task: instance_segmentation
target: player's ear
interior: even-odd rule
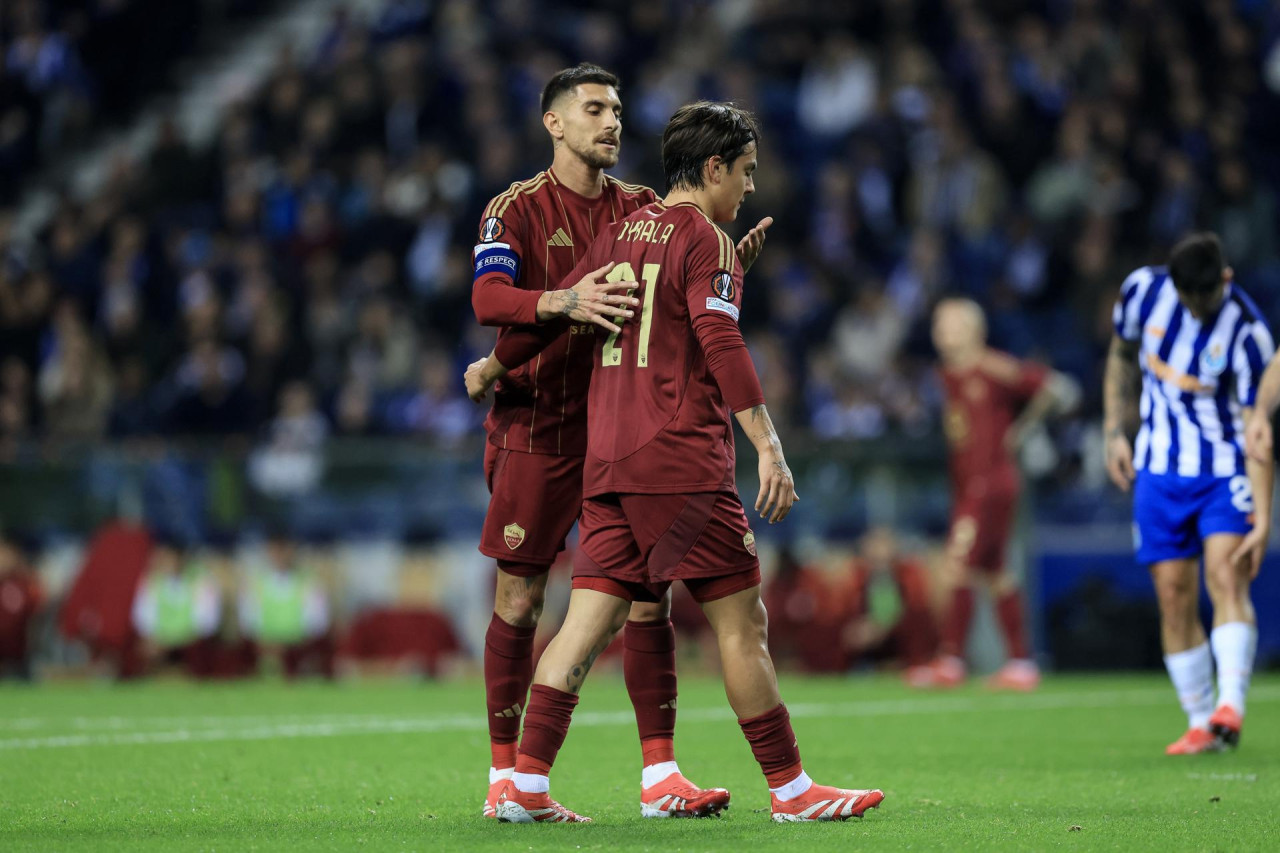
[[[707,160],[704,169],[704,173],[706,181],[709,185],[718,185],[722,180],[724,172],[724,163],[722,158],[718,155],[714,155]]]
[[[548,110],[543,116],[543,122],[544,126],[553,139],[557,141],[564,139],[564,132],[563,123],[559,113],[553,110]]]
[[[1226,284],[1230,283],[1234,277],[1234,271],[1232,267],[1226,266],[1223,271],[1223,283]]]

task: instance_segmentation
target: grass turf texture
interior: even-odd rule
[[[769,821],[767,790],[716,680],[686,678],[681,684],[677,753],[683,770],[698,783],[730,787],[734,805],[723,820],[664,821],[639,818],[639,750],[626,694],[617,674],[601,672],[590,680],[553,777],[553,796],[597,820],[590,826],[511,826],[480,818],[488,757],[480,683],[227,684],[63,685],[0,688],[0,850],[263,850],[268,849],[744,851],[882,849],[1275,850],[1280,750],[1280,678],[1256,678],[1242,747],[1237,753],[1168,759],[1162,750],[1186,724],[1167,680],[1158,675],[1052,679],[1031,696],[988,694],[977,684],[949,693],[919,694],[889,679],[783,679],[808,772],[822,783],[884,788],[887,802],[860,822],[776,826]]]

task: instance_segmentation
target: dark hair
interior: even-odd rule
[[[1211,232],[1198,232],[1185,237],[1174,246],[1169,257],[1169,273],[1177,290],[1188,293],[1206,293],[1222,285],[1224,269],[1226,265],[1220,241],[1217,235]]]
[[[544,88],[541,99],[541,109],[544,114],[551,109],[552,104],[562,94],[569,92],[576,86],[586,83],[592,83],[619,88],[619,80],[617,76],[599,66],[588,63],[580,63],[578,65],[560,70],[549,80]]]
[[[701,189],[704,185],[703,168],[710,157],[719,156],[731,170],[733,162],[753,143],[758,143],[760,134],[757,122],[751,113],[731,103],[700,101],[680,107],[672,117],[664,131],[662,145],[662,162],[668,189]]]

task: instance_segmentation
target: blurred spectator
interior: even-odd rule
[[[757,189],[733,235],[766,214],[776,216],[767,247],[744,289],[743,326],[774,390],[789,389],[788,421],[830,437],[870,437],[930,422],[919,410],[939,405],[922,366],[929,355],[922,319],[939,296],[959,290],[990,312],[994,343],[1023,357],[1052,338],[1064,368],[1093,383],[1106,348],[1104,318],[1125,270],[1160,259],[1183,231],[1208,224],[1220,231],[1239,280],[1268,307],[1280,303],[1275,156],[1280,61],[1266,4],[1012,4],[940,3],[925,27],[923,7],[894,0],[824,6],[820,28],[796,26],[798,11],[786,4],[666,4],[620,18],[607,11],[588,14],[571,33],[560,25],[577,7],[559,0],[503,5],[501,15],[472,4],[389,0],[367,15],[339,7],[315,43],[284,45],[262,85],[226,109],[207,144],[164,121],[149,152],[111,159],[102,188],[86,199],[63,196],[35,240],[17,239],[9,209],[21,177],[82,135],[91,117],[120,116],[170,77],[166,71],[217,4],[114,0],[86,19],[45,0],[18,0],[0,12],[0,360],[18,359],[37,394],[8,366],[0,393],[0,448],[7,454],[49,435],[246,434],[268,429],[282,387],[304,378],[340,435],[416,432],[452,437],[464,427],[431,351],[463,364],[490,344],[476,335],[467,295],[467,247],[483,202],[545,166],[545,135],[535,105],[543,81],[577,56],[620,65],[628,117],[620,179],[660,184],[656,137],[677,105],[696,97],[739,98],[758,112],[764,129]],[[79,315],[89,346],[66,331],[68,311]],[[1078,430],[1099,413],[1096,395],[1082,411]]]
[[[933,614],[927,573],[919,563],[901,553],[895,536],[888,528],[878,527],[866,533],[860,544],[859,553],[845,587],[846,617],[842,640],[852,663],[873,665],[892,662],[904,668],[926,664],[934,655],[937,645],[937,632]]]
[[[264,494],[277,497],[304,494],[314,490],[324,471],[323,448],[329,433],[329,424],[317,408],[313,392],[305,382],[295,380],[284,387],[279,394],[278,414],[269,426],[266,444],[253,453],[249,462],[249,471],[253,483]]]
[[[33,619],[42,605],[44,596],[39,579],[22,548],[14,539],[0,533],[0,678],[11,677],[28,681],[34,678],[29,653]]]
[[[143,642],[143,654],[151,666],[182,665],[189,674],[203,676],[211,673],[215,636],[220,626],[222,601],[218,585],[211,572],[202,562],[190,555],[177,539],[160,536],[155,541],[132,606],[132,624]]]
[[[239,622],[242,633],[255,643],[260,666],[265,663],[268,672],[283,671],[290,680],[301,674],[314,673],[330,678],[334,676],[334,650],[329,600],[322,583],[300,560],[293,540],[281,530],[273,530],[266,541],[266,564],[250,568],[244,573],[238,603]]]

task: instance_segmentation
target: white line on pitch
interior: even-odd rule
[[[347,715],[338,717],[290,718],[287,723],[276,717],[273,722],[257,723],[268,717],[200,717],[195,719],[219,722],[220,726],[206,729],[178,728],[166,731],[142,731],[0,739],[0,750],[26,750],[73,747],[238,741],[485,730],[488,724],[479,713],[438,717],[396,717]],[[1161,705],[1175,702],[1169,690],[1152,689],[1012,696],[962,696],[839,703],[798,703],[787,706],[793,718],[816,718],[1013,711],[1018,712],[1078,708]],[[632,710],[607,712],[578,712],[572,722],[579,727],[634,725]],[[729,707],[682,709],[678,718],[685,723],[732,721],[735,717]],[[1250,699],[1264,704],[1280,698],[1280,686],[1265,685],[1253,690]]]

